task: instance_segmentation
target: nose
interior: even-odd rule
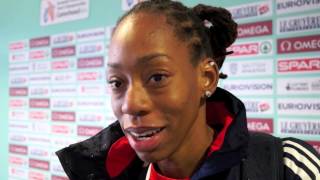
[[[121,109],[124,114],[127,114],[135,116],[141,116],[146,114],[149,113],[151,107],[151,103],[152,104],[149,96],[147,92],[143,87],[143,86],[136,83],[130,85],[127,90],[122,104]]]

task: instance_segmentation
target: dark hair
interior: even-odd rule
[[[116,28],[120,22],[128,16],[135,13],[144,12],[165,15],[167,23],[173,27],[176,34],[179,39],[187,43],[191,51],[191,61],[194,65],[198,64],[200,59],[203,57],[210,57],[214,59],[220,69],[221,68],[226,56],[233,52],[227,52],[226,50],[235,40],[237,36],[237,24],[233,21],[230,13],[226,9],[217,7],[208,6],[200,4],[192,8],[188,8],[179,2],[168,0],[151,0],[139,3],[121,17],[118,21]],[[226,74],[220,73],[220,78],[226,78]],[[209,26],[205,26],[205,22],[210,25]]]

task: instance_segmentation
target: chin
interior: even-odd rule
[[[142,152],[136,152],[139,158],[143,161],[147,163],[154,163],[162,160],[166,158],[165,157],[160,155],[158,155],[153,152],[154,153]]]

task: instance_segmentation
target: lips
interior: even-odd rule
[[[163,138],[163,133],[162,133],[165,128],[163,127],[156,127],[158,128],[150,127],[141,127],[137,128],[129,128],[125,129],[126,134],[130,144],[134,150],[142,152],[147,151],[151,151],[153,150],[159,145]]]
[[[143,129],[133,129],[130,131],[126,131],[129,133],[138,140],[143,140],[151,137],[156,134],[160,132],[163,128],[157,128],[147,129],[149,128],[145,129],[145,128]]]

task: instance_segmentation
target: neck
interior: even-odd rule
[[[157,167],[159,172],[164,175],[171,178],[181,178],[190,177],[199,166],[201,163],[203,158],[205,158],[208,147],[211,145],[213,138],[214,131],[207,124],[205,119],[205,115],[202,117],[198,117],[193,126],[190,130],[188,134],[185,138],[183,143],[181,147],[167,159],[157,162]],[[206,114],[202,113],[201,114]]]

